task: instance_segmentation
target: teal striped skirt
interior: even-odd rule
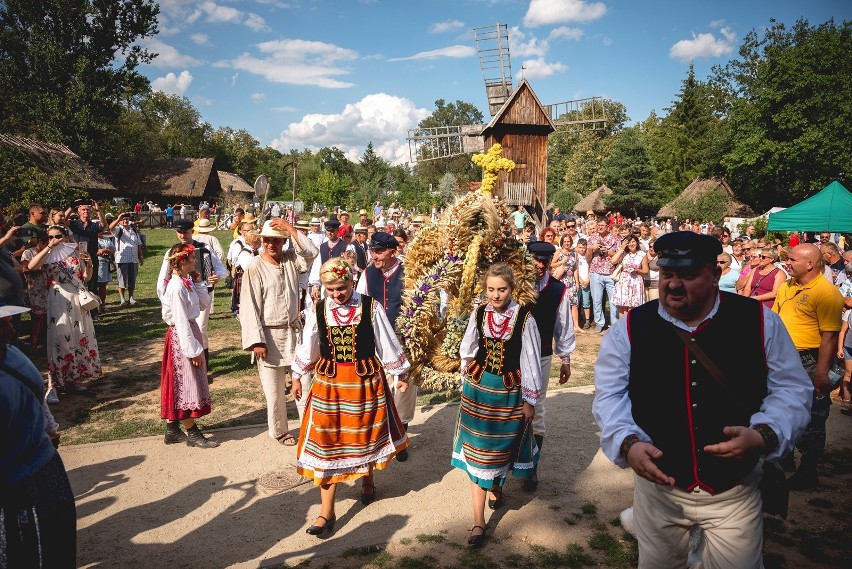
[[[530,428],[526,428],[522,412],[523,400],[520,387],[507,390],[501,377],[485,371],[478,385],[466,377],[463,386],[461,403],[454,435],[451,465],[465,471],[473,483],[487,489],[496,486],[502,486],[509,472],[520,478],[532,477],[533,469],[538,460],[538,451]]]

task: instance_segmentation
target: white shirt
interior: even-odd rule
[[[571,309],[570,298],[568,294],[563,294],[557,309],[556,319],[554,327],[554,354],[563,359],[569,357],[576,347],[574,324],[571,315]],[[536,289],[539,293],[545,288],[552,277],[546,272],[544,278],[536,282]],[[567,361],[563,363],[571,363]]]
[[[520,367],[523,399],[531,405],[535,405],[540,397],[542,384],[540,363],[541,355],[540,335],[534,318],[531,314],[527,319],[522,334],[522,347],[520,359]],[[477,326],[476,318],[477,308],[472,313],[460,345],[461,369],[463,374],[468,365],[475,357],[479,348],[480,332]],[[510,322],[503,338],[509,338],[515,329],[519,305],[512,299],[503,314],[495,312],[490,303],[485,306],[485,320],[489,313],[493,314],[495,325],[502,326],[505,318],[509,318]],[[493,338],[486,323],[484,327],[486,337]]]
[[[810,410],[812,402],[813,384],[806,374],[794,345],[778,315],[763,306],[763,339],[768,367],[767,394],[759,411],[750,418],[749,425],[766,424],[778,435],[779,443],[775,450],[766,456],[766,460],[776,460],[789,452],[810,421]],[[601,449],[613,463],[623,468],[629,466],[620,451],[621,444],[628,435],[635,434],[644,442],[654,443],[634,422],[628,389],[629,383],[631,348],[627,328],[628,318],[619,318],[603,339],[595,366],[595,396],[592,409],[595,419],[601,430]],[[689,326],[668,314],[660,303],[658,314],[665,320],[684,330],[691,332],[698,328]],[[719,307],[719,296],[705,320],[713,318]]]
[[[136,231],[127,227],[118,226],[114,230],[114,235],[116,239],[116,244],[115,263],[139,263],[139,249],[141,242],[139,235]]]
[[[162,300],[171,271],[168,260],[169,250],[166,250],[163,257],[163,260],[157,282],[157,296]],[[211,262],[213,270],[221,280],[228,276],[229,272],[224,266],[217,255],[211,253]]]
[[[161,298],[162,306],[162,318],[167,325],[174,326],[183,355],[190,358],[200,355],[204,350],[202,343],[196,339],[190,327],[190,321],[194,321],[210,304],[210,297],[205,283],[194,283],[190,280],[191,287],[180,276],[172,274]]]

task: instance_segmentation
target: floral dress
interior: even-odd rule
[[[563,250],[559,255],[559,261],[564,263],[565,272],[560,280],[566,285],[566,292],[568,295],[572,306],[578,305],[578,291],[575,276],[575,272],[577,265],[577,255],[573,252],[566,252]]]
[[[61,261],[43,265],[43,271],[48,285],[47,302],[47,341],[48,371],[52,386],[60,386],[102,376],[102,370],[93,323],[89,312],[81,307],[79,299],[79,292],[84,286],[79,258],[74,254]]]
[[[27,305],[31,308],[33,313],[39,315],[45,315],[47,312],[47,282],[43,269],[36,271],[29,271],[25,273],[28,288],[27,295]],[[24,251],[21,257],[21,264],[25,265],[36,256],[38,252],[35,248],[31,248]]]
[[[613,297],[613,301],[617,306],[628,307],[634,307],[639,306],[645,302],[644,281],[642,275],[636,272],[642,265],[642,260],[645,256],[645,252],[641,251],[636,251],[638,252],[625,254],[622,263],[622,270],[615,287]]]

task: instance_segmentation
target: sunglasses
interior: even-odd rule
[[[51,239],[60,239],[64,238],[64,235],[48,235],[48,238]]]
[[[726,261],[717,261],[717,264],[720,265],[725,265],[729,263]]]
[[[762,259],[773,259],[773,257],[764,255],[759,255],[759,258]]]

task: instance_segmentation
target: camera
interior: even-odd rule
[[[72,203],[72,207],[75,208],[82,206],[89,206],[93,205],[93,200],[92,200],[88,198],[79,198],[81,199],[77,199]]]

